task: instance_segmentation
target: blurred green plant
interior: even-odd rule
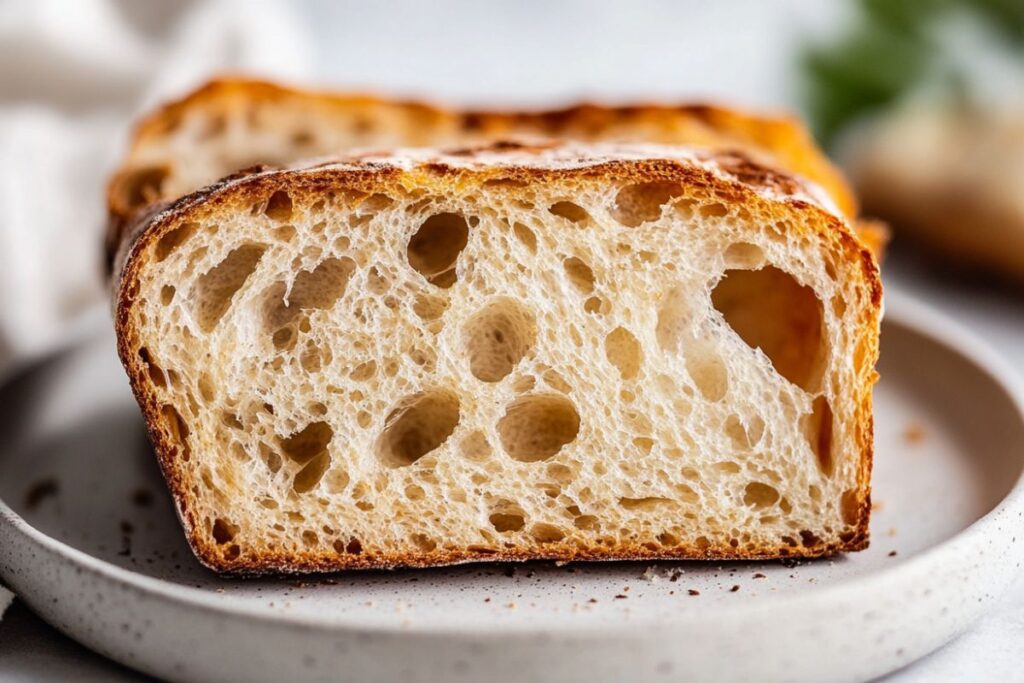
[[[854,0],[857,12],[852,26],[833,43],[810,47],[801,56],[806,81],[805,103],[817,136],[826,145],[833,141],[837,133],[852,120],[893,103],[924,82],[948,92],[951,98],[960,97],[971,76],[943,58],[944,45],[940,32],[941,26],[952,18],[971,18],[984,25],[993,35],[993,39],[1024,55],[1024,0]]]

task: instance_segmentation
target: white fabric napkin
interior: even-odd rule
[[[300,79],[309,77],[313,59],[305,28],[281,0],[188,0],[181,2],[138,2],[119,0],[0,0],[0,376],[15,364],[53,348],[85,311],[106,305],[101,265],[105,181],[126,141],[133,116],[162,99],[179,95],[217,72],[251,73],[273,77]],[[0,588],[0,616],[10,601],[10,594]]]

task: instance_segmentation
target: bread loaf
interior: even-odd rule
[[[316,156],[337,154],[350,149],[480,143],[521,135],[577,140],[672,144],[741,151],[756,160],[808,178],[828,191],[839,210],[852,220],[857,216],[856,201],[844,178],[815,145],[808,131],[794,118],[757,115],[719,107],[698,104],[609,107],[582,105],[560,110],[516,113],[453,111],[417,103],[401,102],[354,95],[309,92],[253,80],[225,79],[213,81],[177,102],[163,106],[139,122],[123,163],[110,182],[108,193],[110,221],[107,239],[108,256],[112,257],[126,226],[135,215],[151,203],[172,200],[244,168],[260,164],[285,165]],[[862,237],[878,255],[887,236],[880,224],[864,222],[857,227]]]
[[[153,213],[124,244],[114,301],[119,349],[189,541],[202,563],[222,572],[313,571],[366,567],[429,566],[481,560],[807,557],[864,548],[868,541],[872,439],[871,395],[878,344],[881,292],[875,260],[825,193],[796,177],[758,165],[742,155],[656,146],[502,145],[441,151],[415,150],[235,176]]]

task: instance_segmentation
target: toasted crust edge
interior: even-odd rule
[[[557,138],[566,130],[590,122],[599,121],[602,127],[627,117],[647,116],[692,118],[771,150],[787,170],[804,176],[825,188],[845,216],[855,219],[859,209],[855,193],[843,174],[817,147],[809,131],[796,117],[787,115],[758,115],[719,105],[699,102],[672,104],[645,102],[611,106],[584,102],[561,108],[531,111],[454,110],[420,101],[384,98],[367,94],[345,93],[289,87],[269,81],[240,77],[224,76],[211,80],[180,98],[164,104],[143,117],[135,126],[124,158],[106,184],[108,222],[104,239],[109,269],[125,230],[135,221],[138,210],[120,202],[125,182],[133,170],[132,160],[137,150],[150,140],[166,135],[189,110],[242,98],[256,102],[292,99],[340,109],[385,105],[417,113],[421,116],[454,122],[459,129],[482,131],[495,130],[499,136],[514,134],[506,129],[519,124],[529,124],[545,130],[547,134]],[[884,241],[874,242],[868,236],[869,244],[884,246]]]
[[[113,304],[118,353],[143,416],[161,469],[189,544],[200,563],[224,575],[324,572],[357,569],[436,567],[467,563],[540,560],[569,561],[623,560],[753,560],[820,557],[869,547],[871,502],[871,474],[874,456],[873,441],[872,388],[879,375],[873,369],[877,361],[882,292],[879,269],[873,254],[852,232],[845,221],[816,204],[797,198],[782,199],[766,196],[763,189],[738,179],[727,181],[699,167],[672,160],[651,159],[609,162],[577,169],[557,169],[511,166],[487,170],[428,164],[411,170],[371,163],[363,167],[331,168],[322,164],[301,169],[241,172],[159,209],[155,208],[121,241],[119,277],[113,282]],[[411,177],[415,170],[419,184],[432,177],[462,180],[472,176],[535,180],[582,173],[623,181],[671,180],[733,192],[743,199],[783,203],[793,210],[814,212],[823,222],[822,237],[838,239],[838,246],[858,262],[872,298],[860,324],[861,338],[868,340],[864,361],[873,370],[859,388],[857,406],[859,431],[856,437],[861,455],[856,477],[860,496],[854,533],[846,540],[831,544],[766,546],[754,551],[740,551],[724,543],[703,548],[692,545],[656,550],[641,544],[625,544],[612,548],[593,545],[585,547],[559,542],[547,544],[542,552],[509,549],[491,553],[465,549],[411,553],[373,553],[354,555],[325,551],[300,552],[248,550],[245,557],[230,558],[203,531],[189,504],[188,481],[177,461],[178,450],[163,424],[159,403],[147,379],[148,374],[137,354],[139,332],[132,326],[130,312],[139,294],[138,272],[145,265],[141,253],[177,223],[188,219],[208,204],[220,205],[241,199],[253,200],[274,189],[312,190],[341,186],[368,192],[379,191],[383,184]],[[764,167],[768,175],[778,173]]]

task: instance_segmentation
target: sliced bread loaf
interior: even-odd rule
[[[407,151],[292,169],[244,174],[195,193],[150,216],[124,245],[115,302],[119,349],[190,543],[201,561],[216,570],[234,572],[339,570],[343,568],[441,565],[474,560],[805,557],[863,548],[867,544],[872,440],[871,395],[878,344],[881,292],[876,263],[822,191],[737,155],[655,146],[556,145],[532,147],[507,144],[447,152]]]

